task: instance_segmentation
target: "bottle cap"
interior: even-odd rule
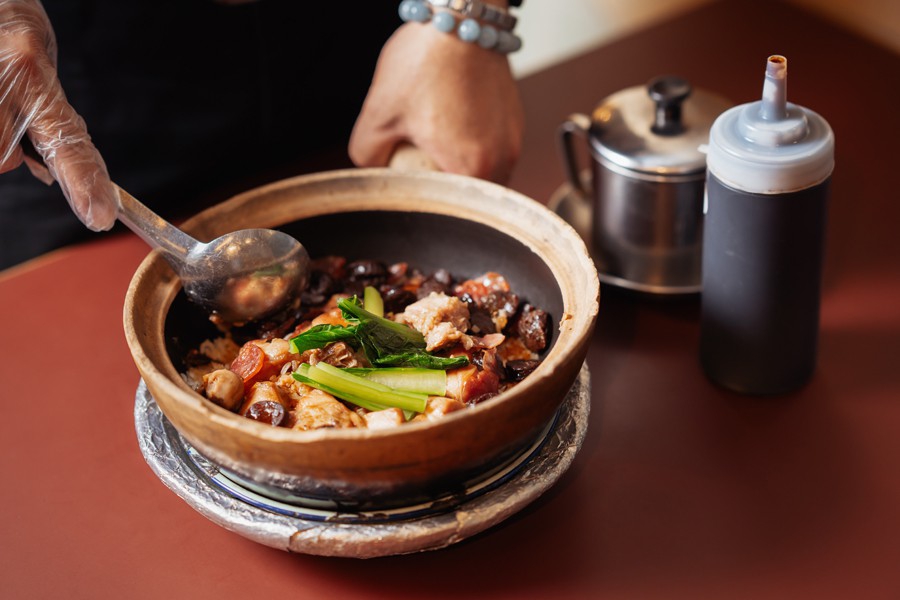
[[[834,169],[834,135],[827,121],[815,112],[787,101],[787,59],[779,54],[768,57],[762,100],[737,106],[726,111],[715,120],[710,131],[707,161],[708,170],[727,186],[752,193],[769,194],[792,192],[813,186],[825,180]]]

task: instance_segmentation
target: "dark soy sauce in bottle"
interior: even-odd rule
[[[707,209],[703,239],[700,361],[708,377],[720,385],[742,393],[761,395],[785,393],[801,388],[809,379],[815,368],[818,340],[821,279],[829,186],[834,164],[834,135],[826,120],[811,110],[786,101],[787,61],[784,56],[769,56],[761,100],[733,107],[719,116],[711,127],[707,163]]]

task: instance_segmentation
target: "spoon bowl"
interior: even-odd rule
[[[154,248],[158,249],[179,276],[186,294],[191,300],[220,319],[235,324],[258,320],[273,314],[295,301],[308,282],[310,260],[306,249],[293,237],[280,231],[269,229],[247,229],[228,233],[206,243],[200,242],[160,217],[139,201],[117,186],[120,204],[117,218]]]
[[[248,229],[225,234],[207,243],[200,242],[158,215],[119,186],[112,183],[119,196],[117,218],[152,247],[159,250],[180,278],[186,295],[194,302],[221,320],[234,324],[241,324],[265,318],[289,306],[307,285],[309,272],[309,255],[301,243],[286,233],[269,229]],[[35,149],[29,138],[25,136],[20,143],[23,152],[33,168],[49,173],[42,157]]]
[[[180,272],[184,291],[191,300],[229,322],[238,323],[267,316],[290,304],[306,286],[309,268],[309,256],[301,244],[291,236],[279,231],[268,229],[245,229],[224,235],[208,243],[199,243],[190,250]]]

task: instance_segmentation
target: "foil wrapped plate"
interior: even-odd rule
[[[224,471],[201,455],[184,440],[164,416],[142,381],[137,388],[134,415],[139,446],[147,463],[162,482],[203,516],[228,530],[265,545],[286,551],[316,555],[366,558],[413,553],[446,547],[493,527],[531,503],[554,484],[570,466],[585,438],[590,408],[590,374],[585,363],[553,419],[531,446],[499,468],[465,485],[461,491],[420,504],[375,512],[348,512],[330,503],[293,497],[278,498]]]

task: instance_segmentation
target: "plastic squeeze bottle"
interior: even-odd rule
[[[829,183],[834,164],[834,135],[828,123],[818,113],[786,101],[787,59],[775,54],[768,58],[761,100],[737,106],[722,113],[711,126],[707,159],[707,211],[703,237],[700,359],[707,376],[724,387],[743,393],[763,395],[785,393],[805,385],[814,371],[817,351],[821,281]]]

